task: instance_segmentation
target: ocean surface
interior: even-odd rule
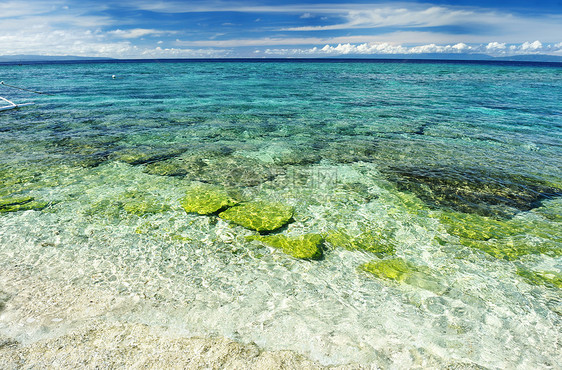
[[[268,351],[291,350],[323,365],[368,364],[384,368],[430,367],[557,368],[562,360],[562,65],[492,63],[376,62],[141,61],[137,62],[14,64],[0,65],[0,79],[6,84],[47,93],[41,95],[0,85],[0,95],[17,103],[34,102],[32,106],[0,112],[0,336],[22,347],[66,335],[86,326],[121,323],[140,324],[186,337],[223,337]],[[264,209],[274,204],[292,207],[293,215],[284,226],[266,235],[289,237],[316,234],[322,238],[320,259],[300,259],[260,240],[260,234],[217,215],[188,214],[180,203],[198,184],[223,191],[242,204],[260,201]],[[102,331],[95,335],[109,342],[121,339]]]

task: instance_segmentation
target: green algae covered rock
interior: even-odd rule
[[[34,200],[34,197],[28,196],[21,196],[19,197],[6,197],[0,198],[0,208],[2,208],[15,205],[21,205],[30,202]]]
[[[401,282],[409,278],[413,273],[417,271],[416,267],[408,262],[400,258],[393,258],[395,259],[390,259],[378,261],[372,261],[360,266],[361,270],[368,272],[380,278],[393,280]]]
[[[493,240],[483,241],[466,238],[460,238],[459,240],[462,245],[480,250],[496,258],[511,261],[516,260],[523,256],[533,254],[538,255],[540,254],[554,257],[562,255],[562,249],[557,246],[557,243],[546,241],[539,242],[535,241],[530,241],[523,238],[506,238],[498,240]]]
[[[322,251],[321,246],[323,239],[321,235],[317,234],[308,234],[295,237],[288,237],[284,235],[274,235],[266,236],[256,235],[247,237],[247,240],[256,240],[281,250],[285,253],[290,255],[296,258],[317,260],[322,258]]]
[[[525,231],[518,225],[503,221],[499,221],[491,218],[463,213],[443,213],[440,217],[440,221],[444,224],[446,229],[449,234],[476,240],[488,240],[492,238],[502,238],[507,236],[516,235]]]
[[[102,199],[92,204],[90,208],[85,211],[86,214],[90,216],[101,216],[105,218],[109,217],[114,218],[118,218],[122,217],[122,212],[124,211],[129,214],[140,216],[148,214],[162,213],[170,210],[172,208],[167,204],[163,203],[160,199],[149,193],[144,191],[127,191],[127,192],[119,194],[115,197]]]
[[[89,216],[98,216],[106,218],[119,218],[122,207],[121,203],[114,199],[101,199],[91,204],[90,207],[84,210],[84,213]]]
[[[128,213],[140,216],[147,214],[161,213],[170,210],[169,205],[160,203],[155,197],[146,196],[148,197],[140,196],[142,197],[132,197],[125,199],[121,202],[123,209]]]
[[[562,255],[562,249],[558,246],[562,239],[561,228],[550,222],[526,221],[514,219],[506,221],[501,221],[482,216],[449,212],[440,215],[440,220],[449,234],[459,237],[460,244],[483,251],[497,258],[513,261],[525,255],[534,254],[543,254],[551,256],[557,256]]]
[[[180,203],[186,212],[191,213],[196,213],[202,215],[207,215],[215,213],[237,204],[238,202],[228,195],[226,191],[218,187],[209,185],[200,185],[192,187],[186,191],[185,197],[180,200]]]
[[[520,268],[517,269],[517,274],[525,279],[529,283],[535,285],[542,285],[554,287],[562,289],[562,273],[555,272],[549,271],[535,271],[537,272],[530,271]]]
[[[118,200],[118,206],[121,206],[123,210],[130,214],[141,216],[147,214],[161,213],[170,210],[169,205],[163,203],[154,196],[146,192],[140,191],[128,191],[121,195]]]
[[[340,247],[351,251],[362,250],[373,253],[378,256],[392,255],[396,252],[394,246],[387,241],[387,237],[380,232],[372,231],[364,232],[356,236],[352,236],[345,231],[342,230],[326,235],[326,241],[336,247]]]
[[[391,280],[399,283],[403,283],[420,288],[431,291],[440,295],[447,289],[440,284],[438,280],[434,277],[435,273],[430,268],[415,265],[400,258],[393,258],[384,260],[372,261],[359,266],[359,269],[383,280]]]
[[[45,208],[48,204],[47,202],[43,202],[35,201],[34,197],[28,196],[21,196],[19,197],[4,197],[0,198],[0,213],[15,212],[19,211],[32,210],[41,210]]]
[[[273,231],[280,228],[289,222],[293,216],[294,209],[290,206],[278,203],[258,202],[249,202],[234,206],[219,214],[219,217],[247,228],[261,232],[266,231]]]

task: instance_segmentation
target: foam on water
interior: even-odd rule
[[[559,142],[551,136],[560,134],[560,107],[528,86],[530,80],[562,90],[561,74],[553,70],[472,66],[383,65],[219,64],[169,64],[164,77],[153,64],[28,66],[19,71],[14,67],[3,67],[11,77],[36,81],[47,73],[75,78],[46,79],[45,86],[67,97],[41,97],[37,108],[0,117],[2,193],[28,195],[50,203],[45,209],[0,213],[0,334],[19,342],[29,361],[44,343],[73,344],[72,335],[89,327],[110,343],[119,325],[132,325],[125,330],[171,331],[180,336],[221,336],[270,351],[292,350],[324,365],[356,363],[390,367],[465,365],[548,368],[562,361],[562,290],[547,284],[535,286],[517,274],[518,269],[561,272],[560,254],[525,254],[512,261],[466,246],[443,220],[454,211],[428,202],[399,187],[386,174],[389,166],[443,167],[451,172],[480,166],[492,182],[500,169],[524,191],[533,177],[545,188],[561,186]],[[179,204],[187,188],[203,181],[223,186],[242,200],[276,201],[295,207],[294,220],[279,232],[286,235],[328,234],[342,229],[354,236],[368,230],[382,232],[401,258],[431,270],[438,288],[433,290],[376,278],[357,267],[378,257],[365,251],[343,249],[326,242],[323,261],[300,261],[246,237],[256,233],[212,216],[187,215]],[[554,197],[527,211],[509,210],[507,220],[488,221],[514,228],[482,243],[505,243],[513,237],[530,245],[544,243],[561,251],[560,198]],[[509,99],[502,108],[478,109],[492,89],[477,93],[484,81],[515,81],[501,93],[506,100],[513,93],[543,99],[522,106]],[[156,162],[189,170],[185,176],[158,176],[147,169]],[[502,112],[508,109],[535,131],[531,135]],[[121,79],[100,83],[98,79],[112,68]],[[145,347],[155,336],[134,336]],[[136,355],[150,357],[153,350],[147,348]],[[150,205],[137,210],[134,202]],[[163,77],[155,89],[154,76]],[[548,134],[541,130],[552,122]],[[73,97],[69,107],[61,103]],[[368,88],[378,85],[376,95]],[[533,225],[533,230],[516,225]]]

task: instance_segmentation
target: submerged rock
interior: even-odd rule
[[[167,176],[185,176],[188,172],[188,170],[182,166],[181,162],[173,159],[160,162],[156,162],[148,164],[144,170],[144,172],[152,175]]]
[[[562,254],[562,250],[557,243],[546,241],[536,242],[538,241],[530,241],[527,239],[522,237],[520,238],[508,238],[504,239],[483,241],[466,238],[460,238],[460,243],[464,246],[480,250],[496,258],[511,261],[517,260],[523,256],[532,254],[539,255],[547,255],[552,257],[561,256]]]
[[[286,224],[292,219],[294,210],[293,207],[279,203],[257,202],[248,202],[234,206],[219,214],[219,217],[233,222],[244,227],[261,232],[268,231],[273,231],[280,228]]]
[[[556,198],[555,200],[549,201],[546,205],[544,204],[540,207],[534,211],[539,214],[543,217],[547,219],[558,223],[562,222],[562,198]]]
[[[521,268],[517,268],[517,274],[525,279],[529,283],[535,285],[541,285],[559,288],[562,289],[562,273],[551,271],[531,271]]]
[[[27,203],[28,203],[34,200],[34,197],[28,196],[21,196],[17,197],[8,197],[0,198],[0,207],[5,207],[15,205],[21,205]]]
[[[68,136],[55,140],[47,146],[47,150],[62,156],[61,161],[69,163],[70,165],[84,167],[95,167],[107,160],[112,152],[118,147],[117,144],[122,138],[119,136],[91,135],[89,136]]]
[[[542,254],[552,256],[562,255],[562,250],[559,246],[562,241],[562,233],[559,228],[548,223],[535,223],[516,220],[501,221],[476,215],[448,212],[440,215],[440,220],[449,234],[459,237],[460,244],[472,248],[480,250],[497,258],[513,261],[525,255],[534,254]]]
[[[90,155],[86,155],[82,156],[83,155],[74,156],[69,160],[69,164],[73,166],[80,167],[88,168],[97,167],[108,159],[110,153],[104,152],[101,152]]]
[[[119,194],[115,197],[111,198],[102,199],[94,203],[90,208],[85,211],[86,214],[92,216],[100,216],[117,218],[121,217],[123,211],[129,214],[140,216],[148,214],[160,213],[165,212],[171,209],[169,205],[164,203],[158,198],[153,195],[143,191],[129,191],[124,193]]]
[[[26,196],[20,196],[18,197],[4,197],[0,198],[0,213],[14,212],[18,211],[33,210],[41,210],[45,208],[48,204],[47,202],[43,202],[35,201],[34,197]]]
[[[116,147],[117,143],[122,140],[122,137],[110,135],[109,136],[103,135],[92,136],[69,136],[54,140],[50,146],[52,150],[67,153],[72,153],[76,154],[89,155],[97,153],[101,151],[106,151]]]
[[[207,215],[219,212],[229,207],[236,205],[238,202],[234,199],[224,190],[218,187],[210,185],[198,185],[200,186],[195,186],[187,190],[185,197],[180,200],[180,203],[186,212],[191,213],[195,213],[203,215]]]
[[[457,211],[499,218],[509,218],[520,211],[527,211],[540,206],[542,200],[553,197],[562,195],[562,189],[556,188],[538,179],[524,176],[496,173],[475,169],[451,168],[429,168],[405,167],[390,167],[383,170],[389,180],[395,183],[399,191],[411,191],[430,206],[450,208]]]
[[[168,176],[185,176],[186,180],[197,181],[227,187],[252,187],[257,186],[274,179],[283,171],[280,166],[269,165],[255,159],[226,156],[216,156],[208,158],[198,154],[194,155],[185,156],[147,164],[144,172],[155,175]]]
[[[378,150],[376,141],[366,139],[362,139],[355,137],[347,139],[336,139],[327,146],[321,153],[324,158],[337,163],[353,163],[361,161],[368,162],[376,158],[377,150]]]
[[[126,148],[116,151],[111,155],[111,159],[127,163],[133,165],[137,165],[161,161],[178,156],[185,152],[185,149],[167,148],[139,147],[134,147],[130,148]]]
[[[200,179],[199,175],[205,172],[205,167],[208,166],[207,162],[202,159],[204,158],[194,157],[190,157],[186,158],[180,157],[147,164],[144,170],[145,173],[162,176],[186,176],[190,180],[205,182],[209,182],[208,179]]]
[[[16,167],[0,166],[0,197],[9,197],[13,194],[20,192],[22,192],[41,187],[39,184],[41,182],[42,174],[41,170],[36,170],[27,166]]]
[[[274,159],[274,163],[281,166],[303,166],[317,163],[321,161],[322,157],[315,151],[305,150],[305,148],[299,148],[299,150],[295,150],[283,153]]]
[[[386,255],[393,255],[395,252],[395,248],[388,240],[388,236],[381,232],[373,231],[367,231],[355,236],[351,235],[343,230],[342,230],[326,235],[326,241],[336,247],[340,247],[351,251],[362,250],[373,253],[378,256],[382,257]]]
[[[258,160],[249,158],[231,157],[227,157],[206,161],[206,166],[202,167],[198,173],[190,173],[186,176],[190,179],[227,187],[254,187],[275,179],[281,171],[278,167],[269,165]]]
[[[161,203],[161,201],[155,197],[149,194],[142,192],[127,192],[120,198],[120,203],[124,211],[128,213],[140,216],[147,214],[161,213],[170,210],[170,206],[166,204]]]
[[[322,250],[321,246],[323,239],[321,235],[317,234],[308,234],[295,237],[288,237],[284,235],[272,235],[268,236],[256,235],[247,237],[248,240],[256,240],[281,250],[285,253],[290,255],[296,258],[317,260],[322,258]]]
[[[435,274],[430,268],[415,265],[400,258],[393,258],[384,260],[372,261],[359,266],[359,269],[373,275],[378,278],[386,280],[391,280],[399,283],[403,283],[427,290],[440,294],[447,290],[433,277]]]
[[[440,223],[444,224],[446,229],[449,234],[459,236],[459,237],[485,241],[493,238],[497,239],[519,234],[525,231],[518,226],[507,222],[485,217],[463,213],[445,212],[440,215]]]

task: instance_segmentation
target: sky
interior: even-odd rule
[[[97,0],[3,0],[0,4],[0,55],[64,55],[119,58],[310,57],[326,57],[366,55],[381,56],[428,53],[483,54],[494,56],[509,56],[525,54],[545,54],[562,56],[562,0],[456,0],[401,1],[325,0],[284,1],[262,0],[207,0],[203,1],[159,0],[127,0],[111,1]]]

